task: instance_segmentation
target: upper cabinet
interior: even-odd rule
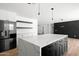
[[[1,10],[0,8],[0,20],[5,20],[14,21],[14,23],[17,19],[17,14],[14,12],[7,11],[5,10]]]

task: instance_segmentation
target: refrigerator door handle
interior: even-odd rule
[[[1,36],[5,36],[5,34],[3,30],[1,33]]]
[[[8,30],[5,30],[5,37],[6,37],[10,36],[8,34]]]
[[[7,36],[7,31],[5,29],[5,36]]]

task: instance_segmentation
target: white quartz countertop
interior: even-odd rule
[[[40,47],[43,47],[48,45],[59,40],[69,37],[67,35],[63,35],[55,34],[45,34],[43,35],[32,36],[26,37],[25,35],[20,39],[22,39],[28,42],[36,45]]]

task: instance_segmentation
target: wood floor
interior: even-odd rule
[[[0,56],[17,56],[18,52],[18,49],[16,48],[14,49],[13,49],[6,51],[0,53]]]
[[[68,51],[63,55],[66,56],[79,56],[79,39],[68,38]],[[0,53],[0,56],[17,56],[18,49],[17,48],[15,49],[11,49],[13,50],[6,51],[2,53]]]
[[[65,54],[65,56],[79,56],[79,39],[68,38],[68,50]]]

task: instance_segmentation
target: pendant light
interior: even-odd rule
[[[51,8],[52,14],[52,21],[53,19],[53,12],[54,8]]]
[[[38,17],[40,14],[40,3],[38,3]]]

